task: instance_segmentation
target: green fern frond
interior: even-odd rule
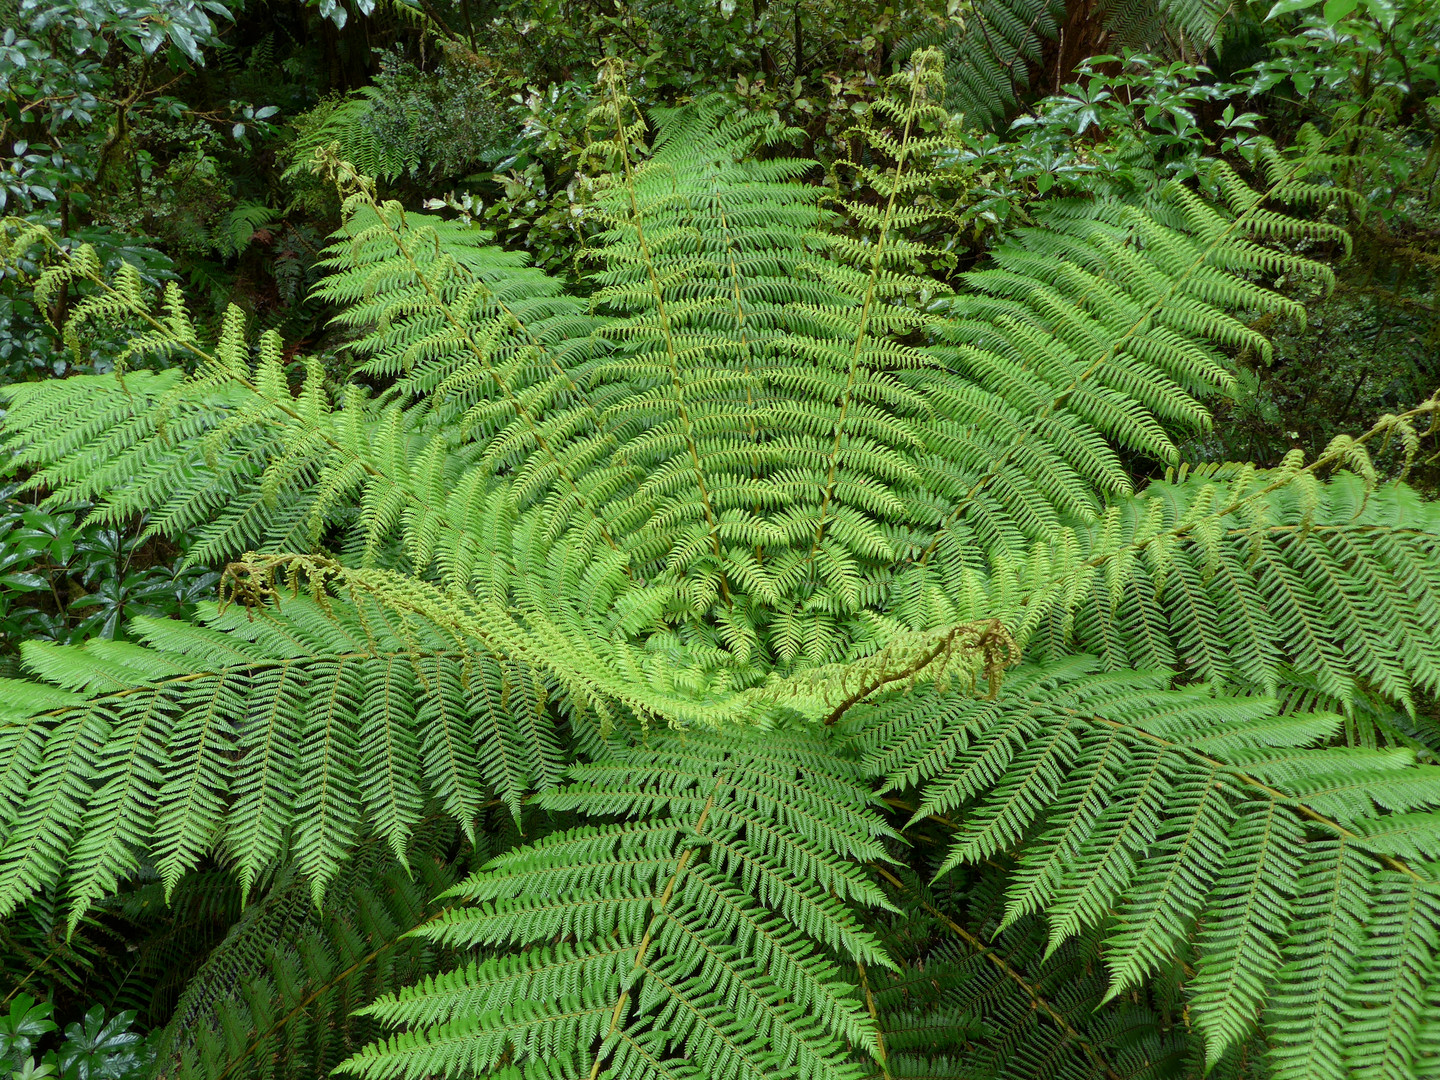
[[[854,862],[885,857],[879,841],[885,831],[854,771],[839,764],[822,740],[772,731],[748,740],[691,734],[663,736],[608,761],[572,769],[570,783],[537,799],[538,806],[608,823],[583,825],[499,857],[451,891],[467,903],[418,932],[443,947],[502,949],[490,957],[382,999],[365,1012],[406,1030],[365,1049],[344,1063],[345,1071],[364,1077],[413,1076],[439,1071],[482,1072],[506,1065],[566,1076],[702,1074],[730,1079],[780,1074],[807,1078],[860,1076],[849,1048],[875,1052],[878,1045],[858,993],[826,950],[888,968],[892,962],[852,916],[846,902],[885,903]]]
[[[1038,635],[1073,618],[1073,641],[1104,656],[1107,666],[1179,664],[1199,677],[1276,688],[1289,668],[1309,672],[1323,690],[1348,710],[1363,692],[1376,693],[1410,709],[1415,689],[1432,694],[1440,684],[1440,654],[1436,653],[1434,553],[1435,510],[1404,487],[1390,486],[1371,492],[1351,473],[1323,485],[1272,487],[1276,480],[1261,473],[1233,479],[1152,485],[1131,507],[1117,504],[1106,526],[1033,560],[1054,584],[1023,587],[1028,609],[1016,619]],[[1048,640],[1046,650],[1066,652],[1064,632]],[[1400,628],[1399,634],[1378,633],[1377,624]]]
[[[224,255],[238,255],[246,249],[258,230],[270,224],[279,216],[275,210],[261,203],[245,202],[237,206],[226,216],[223,226],[223,235],[221,239]]]
[[[1440,533],[1434,506],[1400,483],[1376,487],[1365,445],[1399,429],[1409,430],[1437,407],[1433,399],[1405,416],[1387,418],[1362,440],[1344,443],[1302,469],[1297,458],[1272,471],[1227,467],[1153,483],[1138,495],[1113,500],[1099,521],[1086,527],[1062,528],[1021,554],[909,567],[899,579],[892,615],[924,641],[939,641],[945,632],[918,628],[942,622],[961,627],[982,616],[1000,618],[1027,657],[1061,659],[1077,651],[1097,654],[1107,667],[1180,668],[1194,678],[1275,691],[1303,671],[1319,697],[1345,711],[1352,726],[1383,724],[1391,737],[1405,738],[1394,721],[1356,716],[1369,694],[1413,712],[1416,693],[1433,694],[1440,685],[1435,537]],[[1350,461],[1372,477],[1343,472],[1321,483],[1317,471]],[[1398,634],[1379,632],[1381,626],[1403,628]]]
[[[317,151],[333,147],[335,152],[363,175],[393,181],[408,173],[413,173],[421,166],[418,139],[381,138],[370,121],[377,105],[385,102],[383,91],[378,86],[366,85],[345,98],[325,100],[304,118],[307,122],[301,135],[286,149],[290,164],[281,178],[292,181],[308,171]],[[395,3],[396,11],[411,11],[405,3]]]
[[[1416,763],[1412,751],[1327,748],[1343,721],[1338,715],[1279,714],[1272,698],[1220,696],[1203,685],[1170,691],[1168,673],[1094,672],[1095,662],[1074,657],[1063,665],[1016,669],[992,703],[932,690],[883,698],[852,715],[867,765],[893,788],[919,788],[915,818],[959,819],[942,873],[990,858],[1013,857],[1001,928],[1042,911],[1049,926],[1048,953],[1076,934],[1102,929],[1112,998],[1170,962],[1194,930],[1200,960],[1188,988],[1210,1066],[1251,1035],[1261,1006],[1270,1001],[1271,1022],[1287,1035],[1274,1055],[1280,1074],[1300,1076],[1325,1064],[1393,1070],[1386,1062],[1412,1062],[1418,1022],[1413,972],[1427,970],[1437,946],[1428,910],[1434,887],[1425,871],[1393,856],[1385,840],[1370,846],[1365,833],[1386,836],[1388,820],[1412,831],[1440,805],[1440,768]],[[1340,1034],[1346,1010],[1374,1024],[1364,1046]],[[1378,923],[1395,895],[1409,905],[1392,931]],[[1394,996],[1364,994],[1369,981],[1398,980]],[[1375,973],[1354,984],[1349,973],[1368,964]]]
[[[1098,963],[1097,934],[1075,941],[1047,956],[1042,921],[1031,917],[996,933],[986,883],[980,883],[963,906],[936,894],[906,873],[892,879],[904,917],[893,926],[907,938],[903,952],[915,959],[894,975],[873,980],[873,997],[886,1050],[886,1076],[1050,1076],[1111,1078],[1138,1074],[1185,1051],[1184,1034],[1166,1026],[1148,1004],[1129,1001],[1104,1004],[1103,966]],[[962,924],[958,918],[984,930],[986,937]]]
[[[1440,883],[1413,875],[1388,872],[1379,874],[1373,885],[1372,908],[1364,942],[1347,993],[1346,1064],[1357,1078],[1393,1080],[1416,1075],[1419,1062],[1418,1030],[1434,1016],[1431,994],[1437,968],[1436,955],[1440,948]]]
[[[285,856],[307,874],[316,903],[358,840],[378,834],[400,858],[431,799],[467,832],[491,796],[518,814],[521,796],[559,780],[564,760],[541,675],[414,618],[402,619],[376,607],[291,599],[280,610],[207,612],[204,627],[148,618],[135,620],[134,632],[149,648],[96,640],[84,646],[26,645],[26,662],[34,673],[64,690],[38,702],[21,693],[0,739],[9,790],[26,794],[13,802],[0,861],[0,904],[6,912],[65,875],[72,922],[146,860],[153,861],[168,889],[212,852],[237,869],[245,890]]]
[[[380,1024],[358,1011],[384,993],[415,982],[452,960],[448,953],[407,934],[435,919],[441,910],[434,897],[454,882],[454,873],[430,853],[412,852],[411,871],[407,874],[380,844],[360,854],[329,892],[323,913],[316,909],[304,878],[295,873],[282,877],[249,907],[189,984],[171,1020],[157,1039],[158,1074],[182,1080],[211,1080],[218,1077],[314,1077],[328,1074],[357,1046],[379,1036]]]

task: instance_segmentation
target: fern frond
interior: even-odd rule
[[[0,741],[13,809],[0,859],[0,903],[7,912],[66,873],[71,923],[147,859],[154,862],[168,891],[207,854],[216,853],[237,869],[246,890],[286,854],[308,876],[316,903],[358,840],[378,834],[400,859],[429,799],[468,832],[492,795],[518,813],[520,797],[558,780],[564,757],[545,703],[545,680],[532,670],[410,617],[403,619],[376,607],[293,598],[255,618],[240,608],[206,612],[204,627],[151,619],[136,619],[134,632],[149,648],[96,640],[84,646],[25,646],[30,670],[66,692],[14,711]]]
[[[298,873],[285,874],[251,904],[188,986],[170,1022],[157,1039],[159,1074],[185,1080],[211,1080],[218,1077],[313,1077],[328,1074],[354,1047],[380,1035],[380,1024],[358,1011],[383,993],[417,981],[450,961],[448,953],[407,934],[435,919],[441,909],[433,898],[454,882],[454,872],[427,852],[412,852],[411,872],[406,873],[382,844],[360,854],[330,889],[323,913],[315,907],[309,887]]]
[[[378,86],[366,85],[343,99],[328,99],[309,114],[306,129],[287,149],[290,163],[282,179],[293,180],[309,169],[317,151],[331,148],[363,175],[386,180],[395,180],[407,173],[414,173],[420,166],[418,140],[381,138],[370,120],[377,106],[385,103],[384,92]],[[395,3],[396,11],[410,11],[408,4]]]
[[[1024,642],[1050,625],[1073,623],[1073,641],[1104,656],[1107,666],[1180,664],[1200,678],[1277,688],[1289,669],[1304,671],[1347,710],[1366,691],[1411,708],[1415,689],[1432,694],[1440,684],[1440,654],[1435,653],[1435,530],[1434,508],[1400,485],[1368,492],[1362,479],[1346,473],[1323,485],[1277,485],[1285,476],[1258,474],[1154,484],[1132,503],[1117,503],[1103,528],[1075,537],[1073,546],[1054,546],[1018,571],[1037,567],[1049,583],[991,585],[1004,595],[1018,585],[1027,605],[1015,615]],[[1049,638],[1047,650],[1064,652],[1068,631]],[[1375,632],[1378,624],[1404,629],[1395,634]]]
[[[1282,1033],[1273,1061],[1281,1075],[1311,1075],[1324,1065],[1385,1070],[1413,1060],[1421,1007],[1410,979],[1434,962],[1433,884],[1427,874],[1366,841],[1367,830],[1384,837],[1388,819],[1410,829],[1440,806],[1440,769],[1416,763],[1412,752],[1327,748],[1342,717],[1279,713],[1272,698],[1217,695],[1205,685],[1170,691],[1166,674],[1094,671],[1094,662],[1072,659],[1066,666],[1017,669],[992,703],[934,690],[884,697],[853,715],[867,764],[894,788],[919,788],[916,818],[958,819],[955,840],[940,870],[1011,855],[1002,928],[1042,910],[1049,927],[1048,953],[1078,933],[1103,930],[1111,998],[1168,964],[1195,930],[1199,962],[1188,988],[1210,1066],[1251,1035],[1263,1004]],[[1341,1035],[1344,1015],[1363,1016],[1374,1035],[1363,1045]],[[1371,981],[1397,980],[1393,995],[1365,993]],[[1407,905],[1392,930],[1382,922],[1391,903]],[[1369,963],[1376,973],[1355,984],[1349,973]]]
[[[1142,1004],[1102,1004],[1105,985],[1093,935],[1046,956],[1043,925],[1032,917],[996,933],[981,895],[972,895],[968,921],[990,929],[989,941],[946,912],[956,907],[904,872],[887,876],[905,917],[894,928],[906,936],[904,952],[915,959],[894,975],[875,979],[874,998],[887,1051],[886,1069],[891,1076],[1055,1075],[1115,1079],[1176,1055],[1185,1045],[1177,1032],[1161,1032],[1159,1018]]]
[[[537,799],[541,807],[614,823],[582,825],[498,858],[451,891],[467,904],[418,932],[426,939],[451,948],[499,947],[496,955],[378,1001],[365,1012],[407,1029],[367,1048],[344,1063],[347,1072],[365,1077],[410,1076],[449,1070],[480,1072],[506,1063],[555,1075],[665,1076],[698,1068],[706,1075],[731,1078],[764,1076],[843,1077],[860,1075],[848,1048],[876,1051],[875,1035],[856,990],[826,948],[884,968],[892,962],[857,922],[844,901],[884,902],[852,861],[885,857],[878,841],[885,831],[853,773],[838,762],[820,739],[770,732],[749,740],[694,734],[661,736],[610,761],[574,768],[570,783]]]

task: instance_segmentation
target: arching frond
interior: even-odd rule
[[[142,864],[154,863],[168,889],[212,852],[236,868],[245,887],[287,858],[307,876],[316,902],[358,841],[377,834],[400,859],[427,805],[433,803],[467,831],[492,796],[518,814],[521,796],[559,780],[565,758],[539,673],[419,620],[396,616],[374,605],[351,606],[292,598],[256,617],[238,607],[208,613],[205,626],[138,618],[133,630],[148,647],[97,640],[82,646],[26,645],[26,663],[56,689],[11,681],[0,743],[0,763],[8,789],[0,864],[0,903],[6,911],[65,876],[72,921]]]
[[[568,784],[536,800],[545,809],[578,813],[587,823],[498,857],[450,892],[466,904],[425,927],[419,935],[444,947],[490,950],[490,956],[377,1001],[364,1012],[405,1030],[367,1048],[345,1063],[346,1072],[366,1078],[484,1072],[508,1064],[553,1075],[661,1077],[679,1074],[734,1078],[779,1075],[813,1078],[860,1076],[849,1049],[874,1049],[876,1038],[859,995],[830,952],[884,968],[891,963],[847,905],[884,902],[855,861],[885,857],[878,842],[885,831],[865,790],[819,739],[769,731],[748,740],[695,734],[663,736],[610,760],[574,768]]]
[[[1028,656],[1060,658],[1076,651],[1095,652],[1107,667],[1181,668],[1195,678],[1274,689],[1296,672],[1306,672],[1318,689],[1350,710],[1365,693],[1411,708],[1415,693],[1434,694],[1440,687],[1440,654],[1436,651],[1440,598],[1436,567],[1440,523],[1435,506],[1401,484],[1369,490],[1362,477],[1344,472],[1325,484],[1287,469],[1266,473],[1242,468],[1152,484],[1138,496],[1116,500],[1094,526],[1058,532],[1026,553],[949,577],[942,570],[907,570],[909,604],[894,613],[917,628],[943,610],[958,624],[983,615],[1003,618]]]
[[[1062,663],[1016,669],[993,702],[933,689],[879,699],[852,717],[867,764],[894,788],[917,789],[914,820],[935,816],[957,823],[941,872],[995,858],[1010,859],[1001,929],[1042,912],[1048,927],[1047,956],[1079,933],[1102,932],[1111,999],[1168,966],[1194,943],[1199,958],[1187,990],[1211,1066],[1251,1036],[1263,1007],[1277,1039],[1272,1063],[1281,1077],[1371,1069],[1388,1076],[1413,1068],[1423,1000],[1417,979],[1434,964],[1438,887],[1423,864],[1411,866],[1382,839],[1390,819],[1409,827],[1440,821],[1440,766],[1417,764],[1413,752],[1327,746],[1343,722],[1339,715],[1281,712],[1271,697],[1219,695],[1203,684],[1172,691],[1168,673],[1099,672],[1093,659],[1073,658]]]

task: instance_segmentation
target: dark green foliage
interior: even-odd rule
[[[902,40],[897,51],[906,58],[921,47],[941,47],[945,55],[945,105],[963,114],[971,125],[983,128],[1001,125],[1031,93],[1044,51],[1056,44],[1063,55],[1067,46],[1060,34],[1068,19],[1070,34],[1100,31],[1108,53],[1127,50],[1160,55],[1173,52],[1183,58],[1202,56],[1219,40],[1222,22],[1233,10],[1213,0],[1121,0],[1093,5],[1068,5],[1062,0],[984,0],[950,16],[947,24],[931,26]]]
[[[0,1067],[16,1077],[53,1077],[57,1080],[136,1080],[147,1075],[154,1055],[139,1034],[130,1030],[135,1014],[123,1013],[107,1018],[104,1008],[96,1005],[79,1021],[65,1026],[63,1040],[42,1055],[36,1052],[40,1044],[59,1028],[51,1018],[51,1005],[21,992],[10,1000],[8,1015],[0,1015]]]
[[[338,142],[341,155],[365,174],[389,181],[424,170],[431,176],[455,176],[485,160],[498,161],[509,142],[509,121],[474,59],[456,54],[432,72],[423,72],[394,54],[383,59],[374,84],[364,88],[358,99],[320,107],[327,110],[307,134],[290,149],[295,174],[308,170],[314,149]]]
[[[1356,259],[1343,268],[1334,295],[1312,306],[1307,326],[1280,329],[1274,336],[1276,350],[1273,364],[1255,363],[1243,373],[1235,406],[1222,413],[1214,431],[1197,442],[1197,451],[1214,460],[1236,458],[1274,463],[1293,447],[1314,454],[1359,418],[1394,411],[1422,398],[1440,379],[1435,346],[1440,339],[1440,323],[1429,300],[1435,290],[1434,256],[1377,229],[1379,236],[1364,238]]]
[[[378,845],[360,854],[328,893],[323,913],[314,906],[309,887],[299,875],[285,874],[248,908],[189,983],[168,1026],[158,1035],[159,1075],[181,1078],[218,1076],[307,1078],[324,1075],[382,1031],[377,1022],[360,1012],[375,999],[436,970],[451,954],[406,934],[435,920],[441,910],[435,898],[452,880],[450,868],[438,860],[445,847],[433,830],[419,850],[412,850],[409,873]]]
[[[94,637],[116,638],[131,617],[188,614],[200,598],[211,594],[220,575],[197,568],[178,573],[164,562],[164,549],[132,531],[94,521],[77,523],[85,508],[47,511],[13,498],[14,488],[0,513],[0,577],[0,639],[9,652],[28,640],[48,640],[67,643]]]

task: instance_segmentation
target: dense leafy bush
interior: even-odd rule
[[[189,612],[197,601],[212,596],[219,574],[198,568],[177,572],[169,563],[165,546],[146,541],[142,531],[82,520],[88,507],[46,511],[14,498],[13,484],[0,504],[0,639],[10,651],[26,640],[78,641],[95,636],[114,639],[133,615],[170,616]]]

